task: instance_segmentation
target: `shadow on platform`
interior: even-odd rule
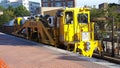
[[[68,60],[77,61],[89,61],[83,58],[79,58],[76,56],[69,56],[65,55],[67,56],[62,56],[56,59]]]
[[[40,47],[40,44],[37,43],[32,41],[26,40],[21,38],[17,38],[17,37],[5,34],[4,33],[0,33],[0,45],[4,45],[17,46],[38,46],[39,45]]]

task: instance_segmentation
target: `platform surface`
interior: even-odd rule
[[[104,61],[106,62],[103,62],[103,61],[92,58],[88,58],[86,57],[80,56],[76,54],[63,50],[49,46],[43,44],[39,44],[28,40],[26,40],[12,36],[4,34],[5,33],[0,33],[0,58],[4,60],[4,61],[9,67],[10,68],[119,68],[119,64],[115,64]]]

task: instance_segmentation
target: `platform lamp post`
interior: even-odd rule
[[[112,55],[110,56],[114,57],[115,56],[114,49],[114,17],[112,17]]]

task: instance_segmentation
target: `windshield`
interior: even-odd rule
[[[78,22],[81,23],[88,23],[88,14],[78,14]]]
[[[65,14],[66,24],[72,24],[73,22],[73,12],[66,12]]]

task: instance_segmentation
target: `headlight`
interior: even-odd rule
[[[90,50],[90,42],[86,42],[86,51]]]
[[[90,39],[90,33],[88,32],[82,32],[82,41],[89,41]]]

